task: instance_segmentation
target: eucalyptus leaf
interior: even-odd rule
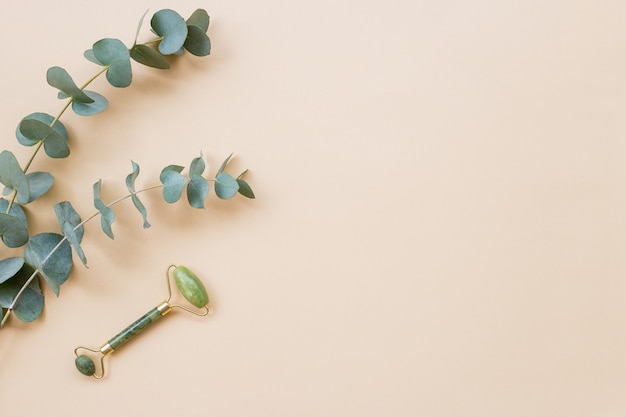
[[[80,217],[72,205],[69,201],[64,201],[54,205],[54,211],[61,227],[61,230],[80,259],[83,265],[87,266],[87,259],[80,245],[86,229],[81,225],[81,221]]]
[[[178,13],[170,9],[163,9],[154,14],[151,20],[151,26],[155,33],[162,38],[158,46],[159,52],[164,55],[174,54],[182,48],[187,37],[188,29],[185,21]]]
[[[141,17],[137,26],[136,33],[135,32],[134,46],[138,45],[137,44],[137,40],[140,32],[143,25],[143,22],[148,12],[148,10],[147,9]]]
[[[110,84],[116,87],[126,87],[131,84],[132,78],[132,70],[130,60],[130,53],[126,46],[118,39],[106,38],[96,42],[93,46],[93,53],[95,58],[104,66],[108,67],[106,77]]]
[[[148,228],[151,226],[147,219],[147,211],[144,205],[141,201],[136,194],[135,185],[135,181],[138,176],[140,172],[140,166],[133,161],[132,162],[133,171],[126,178],[126,184],[128,189],[131,194],[131,199],[134,205],[143,217],[143,227]]]
[[[28,201],[30,194],[30,189],[27,177],[26,177],[15,156],[12,152],[4,150],[0,154],[0,183],[17,191],[17,198],[20,203]]]
[[[115,216],[114,212],[111,208],[104,204],[101,198],[101,192],[102,180],[97,181],[93,186],[94,201],[94,205],[100,213],[101,221],[101,227],[107,236],[114,240],[114,235],[112,231],[112,224],[115,220]]]
[[[67,141],[68,139],[68,134],[67,130],[63,124],[58,120],[55,121],[54,117],[50,115],[45,113],[37,112],[24,117],[22,120],[32,119],[37,120],[44,123],[49,126],[52,125],[52,128],[58,133]],[[31,146],[36,145],[40,141],[37,139],[30,139],[26,137],[21,133],[20,129],[21,121],[16,130],[16,136],[19,143],[25,146]]]
[[[191,176],[196,176],[202,175],[204,171],[206,166],[204,161],[202,155],[201,156],[193,159],[190,165],[189,174]]]
[[[0,213],[0,235],[2,240],[7,247],[14,248],[22,246],[28,242],[29,236],[26,226],[17,216],[4,213]]]
[[[192,14],[186,21],[187,26],[196,26],[201,28],[205,33],[208,29],[210,21],[210,17],[207,12],[203,9],[196,9]]]
[[[150,67],[160,69],[169,69],[170,65],[168,61],[160,54],[149,46],[140,44],[141,45],[135,45],[130,51],[130,57],[137,62]]]
[[[98,65],[103,66],[104,66],[95,56],[93,49],[88,49],[90,50],[86,50],[83,55],[89,61]]]
[[[236,180],[239,186],[239,188],[238,192],[242,195],[250,199],[255,199],[255,195],[252,189],[248,183],[244,180],[241,178],[237,178]]]
[[[35,200],[40,197],[48,191],[52,186],[54,182],[54,177],[50,173],[46,172],[41,172],[33,172],[26,175],[27,180],[29,184],[29,196],[28,200],[24,201],[25,200],[20,201],[21,204],[27,204]],[[6,187],[3,193],[5,195],[10,194],[14,190],[10,187]]]
[[[71,246],[79,257],[84,266],[87,266],[87,260],[83,250],[81,246],[80,247],[80,242],[75,232],[74,231],[74,227],[69,223],[66,222],[61,224],[61,229],[64,235]]]
[[[187,186],[187,195],[188,201],[191,206],[195,208],[202,209],[204,208],[204,201],[207,196],[209,191],[209,187],[208,183],[206,179],[199,175],[191,175],[190,180]]]
[[[4,282],[8,279],[13,277],[21,269],[24,264],[24,259],[20,257],[12,257],[0,261],[0,283]]]
[[[54,209],[58,222],[62,229],[65,223],[72,227],[72,234],[76,237],[75,241],[79,243],[81,242],[84,235],[84,226],[80,224],[82,223],[80,216],[76,211],[70,202],[65,201],[55,204]]]
[[[227,199],[231,198],[236,195],[239,189],[239,185],[236,179],[229,174],[221,172],[216,176],[215,188],[215,192],[217,196],[221,199]]]
[[[165,201],[169,203],[174,203],[180,199],[183,190],[188,181],[189,180],[179,173],[183,170],[183,166],[169,165],[163,169],[160,175],[160,180],[163,185],[163,196]]]
[[[53,233],[43,233],[31,237],[24,251],[24,256],[26,260],[30,265],[39,270],[44,279],[52,289],[55,295],[59,296],[60,287],[69,277],[71,269],[73,264],[71,247],[67,240],[61,235]]]
[[[74,99],[74,101],[84,103],[92,103],[93,99],[83,92],[75,83],[72,78],[65,69],[56,66],[48,69],[46,78],[49,85],[58,89]]]
[[[99,113],[105,110],[108,106],[108,101],[105,97],[98,93],[93,91],[85,90],[85,94],[89,96],[93,101],[90,103],[84,103],[76,101],[72,101],[72,110],[77,114],[83,116],[91,116]]]
[[[25,214],[21,206],[17,204],[13,204],[8,214],[10,214],[20,219],[27,228],[28,226],[28,222]],[[0,197],[0,213],[6,213],[9,205],[9,201]]]
[[[44,305],[44,298],[41,291],[39,280],[35,277],[24,290],[19,298],[13,307],[13,311],[18,319],[25,322],[30,322],[36,319],[41,315]],[[23,287],[35,271],[31,266],[24,264],[17,274],[12,279],[0,284],[0,307],[9,308],[22,287]]]
[[[209,38],[205,32],[200,27],[196,26],[188,26],[188,34],[183,47],[193,55],[198,56],[206,56],[210,54],[211,48],[211,43]]]
[[[217,174],[218,174],[222,173],[225,169],[231,158],[232,158],[233,154],[231,153],[223,162],[219,169],[218,168]]]
[[[56,130],[43,122],[33,118],[24,118],[20,123],[19,127],[20,133],[30,141],[40,142],[44,141],[44,149],[47,155],[52,158],[65,158],[70,154],[67,137],[65,137]]]

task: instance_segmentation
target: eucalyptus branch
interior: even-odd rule
[[[7,307],[7,311],[0,323],[0,328],[3,327],[10,316],[20,298],[26,289],[38,275],[42,273],[43,268],[50,259],[64,243],[68,241],[68,236],[64,235],[61,239],[50,251],[41,262],[39,266],[34,270],[24,284],[20,288],[10,305]],[[130,198],[134,195],[140,194],[144,192],[164,187],[160,184],[139,190],[134,193],[130,193],[107,204],[106,207],[110,208],[121,202]],[[83,227],[85,224],[101,215],[101,211],[97,211],[90,216],[73,227],[72,231],[75,232]]]
[[[60,119],[71,108],[77,115],[90,116],[103,112],[110,104],[102,94],[86,89],[102,74],[111,86],[122,89],[132,83],[132,68],[131,61],[157,69],[169,69],[169,62],[166,57],[180,56],[186,52],[199,57],[210,55],[211,44],[207,34],[210,19],[205,10],[197,9],[186,21],[174,10],[164,9],[154,14],[150,21],[151,28],[157,37],[145,43],[136,43],[143,20],[143,16],[138,26],[134,44],[128,49],[119,39],[107,38],[98,41],[84,53],[85,59],[101,67],[79,87],[65,69],[55,66],[47,69],[46,82],[57,91],[58,99],[66,100],[55,116],[38,112],[26,116],[19,122],[15,135],[21,145],[34,148],[28,160],[21,166],[14,154],[7,150],[0,152],[0,183],[5,186],[4,195],[9,198],[0,198],[0,239],[9,248],[23,248],[23,255],[0,259],[0,329],[12,315],[23,321],[33,321],[41,315],[44,305],[44,296],[39,284],[44,281],[58,297],[61,286],[68,280],[74,263],[72,253],[76,254],[85,266],[87,261],[81,245],[85,224],[99,216],[103,232],[113,239],[112,224],[116,218],[112,207],[129,198],[143,217],[145,228],[149,227],[146,209],[138,195],[151,189],[162,188],[164,200],[169,204],[178,201],[186,189],[187,200],[192,208],[202,208],[211,186],[219,199],[228,199],[237,194],[254,199],[254,194],[248,183],[242,178],[246,171],[235,178],[224,171],[230,156],[223,162],[214,179],[210,180],[202,176],[206,166],[201,156],[193,159],[188,169],[188,176],[182,176],[183,166],[169,165],[160,172],[161,185],[135,191],[134,183],[139,173],[139,166],[133,162],[133,171],[125,178],[129,194],[107,204],[100,197],[102,181],[93,184],[93,199],[97,212],[83,221],[68,200],[55,204],[54,209],[61,232],[41,233],[31,236],[28,230],[28,218],[23,207],[47,193],[54,183],[53,174],[41,171],[30,172],[35,159],[42,149],[49,158],[66,158],[70,152],[68,131]]]

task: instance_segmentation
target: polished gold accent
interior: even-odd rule
[[[167,314],[172,310],[172,306],[170,305],[168,301],[165,301],[156,307],[159,312],[160,312],[161,316],[165,316]]]
[[[108,342],[107,343],[100,347],[100,352],[105,356],[115,351]]]

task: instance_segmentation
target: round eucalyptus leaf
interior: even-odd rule
[[[165,201],[169,203],[174,203],[180,199],[183,190],[188,181],[189,180],[179,173],[182,171],[183,167],[175,165],[170,165],[163,169],[160,175],[160,180],[163,185],[163,196]]]
[[[23,203],[28,200],[30,193],[29,186],[27,178],[13,153],[5,150],[0,153],[0,182],[7,187],[17,190],[17,197],[19,202]]]
[[[29,322],[38,318],[42,314],[44,303],[44,299],[40,287],[39,280],[35,277],[24,290],[19,298],[13,307],[13,311],[18,319],[25,322]],[[15,276],[0,285],[0,306],[6,308],[10,307],[19,292],[35,271],[32,267],[24,263],[22,267]]]
[[[63,236],[53,233],[43,233],[31,237],[24,251],[24,257],[29,264],[40,271],[44,279],[52,289],[55,295],[59,296],[60,287],[69,277],[71,269],[73,264],[71,246]]]
[[[106,77],[110,84],[116,87],[126,87],[131,84],[132,78],[132,72],[130,60],[130,53],[126,46],[118,39],[106,38],[96,42],[93,46],[93,53],[95,58],[104,66],[108,67]]]
[[[94,49],[89,49],[84,52],[84,54],[83,54],[86,59],[91,62],[101,66],[105,66],[95,57],[93,50]]]
[[[192,14],[186,21],[187,26],[196,26],[203,30],[205,33],[208,29],[210,21],[210,18],[206,10],[202,9],[196,9]]]
[[[12,204],[9,214],[17,217],[23,222],[26,227],[28,226],[28,222],[25,214],[21,206],[17,204]],[[0,212],[6,213],[7,209],[9,205],[9,201],[0,197]]]
[[[239,185],[236,179],[229,174],[222,172],[216,175],[215,188],[215,192],[217,196],[221,199],[228,199],[233,197],[237,193],[239,189]]]
[[[137,62],[150,67],[160,69],[169,69],[170,67],[169,62],[159,53],[147,45],[143,45],[135,45],[130,51],[131,58]]]
[[[8,279],[13,277],[21,269],[24,264],[24,259],[20,257],[12,257],[0,261],[0,283],[4,282]]]
[[[73,98],[75,102],[87,103],[91,103],[94,101],[80,89],[75,83],[72,78],[65,69],[56,66],[48,69],[46,78],[49,85],[58,89],[62,92]]]
[[[185,39],[184,48],[192,54],[196,56],[206,56],[210,54],[211,47],[211,43],[209,38],[205,32],[200,27],[196,26],[188,26],[188,35],[186,41]]]
[[[25,224],[21,221],[19,217],[9,214],[4,213],[0,213],[0,232],[1,238],[5,245],[11,248],[16,248],[22,246],[28,242],[29,238],[28,232]]]
[[[32,119],[40,121],[50,126],[55,119],[54,117],[48,114],[44,113],[37,112],[24,117],[22,121],[29,119]],[[40,141],[27,138],[21,133],[20,129],[21,121],[16,130],[16,136],[19,143],[25,146],[31,146],[35,145]],[[64,138],[68,141],[68,134],[67,129],[58,119],[52,127],[52,128]]]
[[[187,195],[188,201],[191,206],[195,208],[202,209],[204,208],[204,201],[208,194],[209,190],[209,186],[207,181],[202,176],[198,175],[191,175],[190,180],[187,186]]]
[[[67,137],[65,137],[52,127],[42,121],[32,118],[24,118],[19,125],[19,129],[23,136],[32,141],[40,142],[44,141],[44,149],[47,155],[52,158],[65,158],[70,154]]]
[[[54,177],[50,173],[46,172],[41,172],[33,172],[26,175],[29,185],[29,197],[27,201],[20,201],[21,204],[27,204],[35,200],[45,194],[51,188],[54,183]]]
[[[72,108],[75,113],[82,116],[91,116],[99,113],[105,110],[108,106],[108,101],[105,97],[98,93],[91,91],[86,90],[85,94],[89,96],[92,101],[91,103],[87,103],[75,101],[72,102]]]
[[[174,54],[181,49],[186,39],[188,31],[185,20],[176,12],[170,9],[163,9],[154,14],[151,20],[151,26],[156,34],[162,38],[158,46],[159,52],[164,55]]]

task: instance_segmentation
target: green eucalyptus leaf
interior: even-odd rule
[[[72,246],[84,265],[87,266],[87,261],[84,252],[80,246],[84,233],[84,228],[81,223],[81,218],[73,207],[70,202],[66,201],[55,204],[54,208],[59,224],[64,235]]]
[[[65,69],[56,66],[48,69],[46,78],[49,85],[58,89],[62,92],[73,98],[74,101],[84,103],[91,103],[94,101],[80,89],[75,83],[72,78]]]
[[[221,172],[215,177],[215,192],[217,196],[221,199],[228,199],[236,195],[239,189],[239,185],[236,179],[229,174]]]
[[[201,28],[205,33],[208,29],[210,21],[210,17],[207,12],[203,9],[196,9],[192,14],[186,21],[187,26],[196,26]]]
[[[148,228],[151,226],[147,219],[147,211],[144,205],[141,201],[136,194],[135,186],[134,183],[140,172],[140,166],[133,161],[132,162],[133,171],[126,178],[126,185],[128,189],[131,194],[131,199],[134,205],[143,217],[143,227]]]
[[[95,56],[93,49],[89,49],[84,52],[84,57],[89,61],[98,65],[103,66],[104,66]]]
[[[191,175],[190,180],[187,186],[187,195],[188,201],[191,206],[195,208],[202,209],[204,208],[204,201],[207,196],[209,191],[209,187],[208,183],[206,179],[199,175]]]
[[[218,174],[222,173],[225,169],[231,158],[232,158],[233,154],[231,153],[223,162],[219,169],[218,168],[217,174]]]
[[[0,213],[0,236],[5,245],[11,248],[16,248],[22,246],[28,242],[29,238],[28,232],[25,224],[20,219],[20,218],[11,214],[8,214],[4,213]]]
[[[147,45],[135,45],[130,51],[130,57],[137,62],[150,67],[160,69],[169,69],[170,65],[168,61],[160,54],[156,51]]]
[[[140,32],[143,25],[143,22],[148,12],[148,10],[147,9],[141,17],[137,26],[136,33],[135,32],[134,46],[138,45],[137,44],[137,40]]]
[[[52,186],[54,182],[54,177],[50,174],[46,172],[41,172],[37,171],[26,175],[27,180],[29,184],[29,198],[25,200],[17,198],[19,203],[23,204],[27,204],[35,200],[40,197],[48,191]],[[6,187],[3,193],[5,195],[9,194],[14,190],[10,187]]]
[[[44,149],[47,155],[52,158],[65,158],[70,154],[67,137],[65,137],[56,130],[43,122],[33,118],[26,118],[21,121],[19,127],[20,133],[30,141],[40,142],[44,141]]]
[[[173,203],[179,200],[182,194],[183,189],[188,182],[187,178],[179,173],[183,170],[183,166],[169,165],[163,169],[160,175],[160,180],[163,185],[163,196],[166,202]]]
[[[236,180],[239,186],[239,188],[238,192],[242,195],[250,199],[255,199],[255,195],[252,189],[248,183],[244,180],[241,178],[237,178]]]
[[[20,219],[27,228],[28,226],[28,222],[25,214],[22,208],[17,204],[13,204],[10,209],[9,214],[10,214]],[[0,213],[6,213],[9,205],[9,201],[0,197]]]
[[[85,90],[85,94],[89,96],[92,100],[92,103],[84,103],[76,101],[72,101],[72,108],[75,113],[82,116],[91,116],[99,113],[105,110],[108,106],[108,101],[105,97],[98,93],[91,91]]]
[[[193,55],[198,56],[206,56],[210,54],[211,48],[211,43],[209,38],[207,34],[200,27],[191,25],[193,26],[188,26],[188,34],[183,47]]]
[[[79,257],[84,266],[87,266],[87,260],[83,250],[81,246],[80,247],[80,242],[75,232],[74,231],[74,227],[69,223],[66,222],[61,224],[61,229],[64,235],[67,239],[71,246]]]
[[[189,174],[191,176],[198,176],[202,175],[204,171],[206,166],[202,155],[201,156],[193,159],[190,165]]]
[[[151,26],[155,33],[162,38],[158,46],[159,52],[164,55],[174,54],[182,48],[187,37],[188,29],[185,21],[178,13],[170,9],[163,9],[154,14],[151,20]]]
[[[12,257],[0,261],[0,283],[2,283],[16,275],[19,270],[21,269],[24,264],[24,259],[20,257]]]
[[[130,53],[126,46],[118,39],[105,38],[96,42],[93,46],[93,53],[96,59],[104,66],[108,67],[106,77],[110,84],[116,87],[126,87],[131,84],[132,78],[132,70],[130,60]]]
[[[52,186],[54,182],[54,177],[47,172],[33,172],[26,175],[27,180],[29,184],[29,197],[27,201],[20,201],[21,204],[27,204],[35,200],[40,197],[48,191]],[[14,190],[10,187],[6,187],[3,193],[5,195],[10,194]]]
[[[101,221],[101,227],[107,236],[114,240],[114,235],[112,231],[112,224],[115,220],[115,216],[114,212],[111,208],[104,204],[101,198],[101,192],[102,180],[97,181],[93,186],[94,201],[94,205],[100,213]]]
[[[32,119],[37,120],[44,123],[49,126],[54,122],[53,129],[58,133],[67,141],[68,139],[68,134],[67,130],[63,124],[57,119],[55,123],[55,118],[49,114],[37,112],[38,113],[33,113],[23,118],[22,121],[28,119]],[[19,143],[25,146],[31,146],[36,145],[40,141],[37,139],[30,139],[26,137],[21,133],[20,129],[21,121],[16,130],[16,136]]]
[[[131,194],[135,194],[136,192],[135,186],[135,182],[137,178],[140,173],[140,168],[138,164],[133,161],[131,161],[131,163],[133,171],[127,176],[125,181],[127,187]]]
[[[80,216],[69,201],[65,201],[58,203],[54,206],[54,210],[58,221],[61,226],[65,223],[67,223],[72,227],[79,243],[81,242],[84,235],[84,228],[81,224],[82,220],[81,220]]]
[[[25,322],[30,322],[35,320],[41,315],[44,305],[44,297],[41,292],[39,280],[35,277],[25,289],[13,307],[13,311],[17,318]],[[31,266],[24,264],[17,274],[12,279],[0,284],[0,307],[9,308],[22,287],[25,285],[35,271]]]
[[[30,189],[27,177],[26,176],[20,166],[15,156],[12,152],[4,150],[0,154],[0,183],[17,191],[17,196],[18,202],[22,203],[29,200],[30,193]]]
[[[24,251],[24,256],[26,260],[30,265],[39,270],[44,279],[52,289],[55,295],[59,296],[60,287],[69,277],[71,269],[73,264],[71,247],[67,240],[61,235],[54,233],[43,233],[31,237]]]

